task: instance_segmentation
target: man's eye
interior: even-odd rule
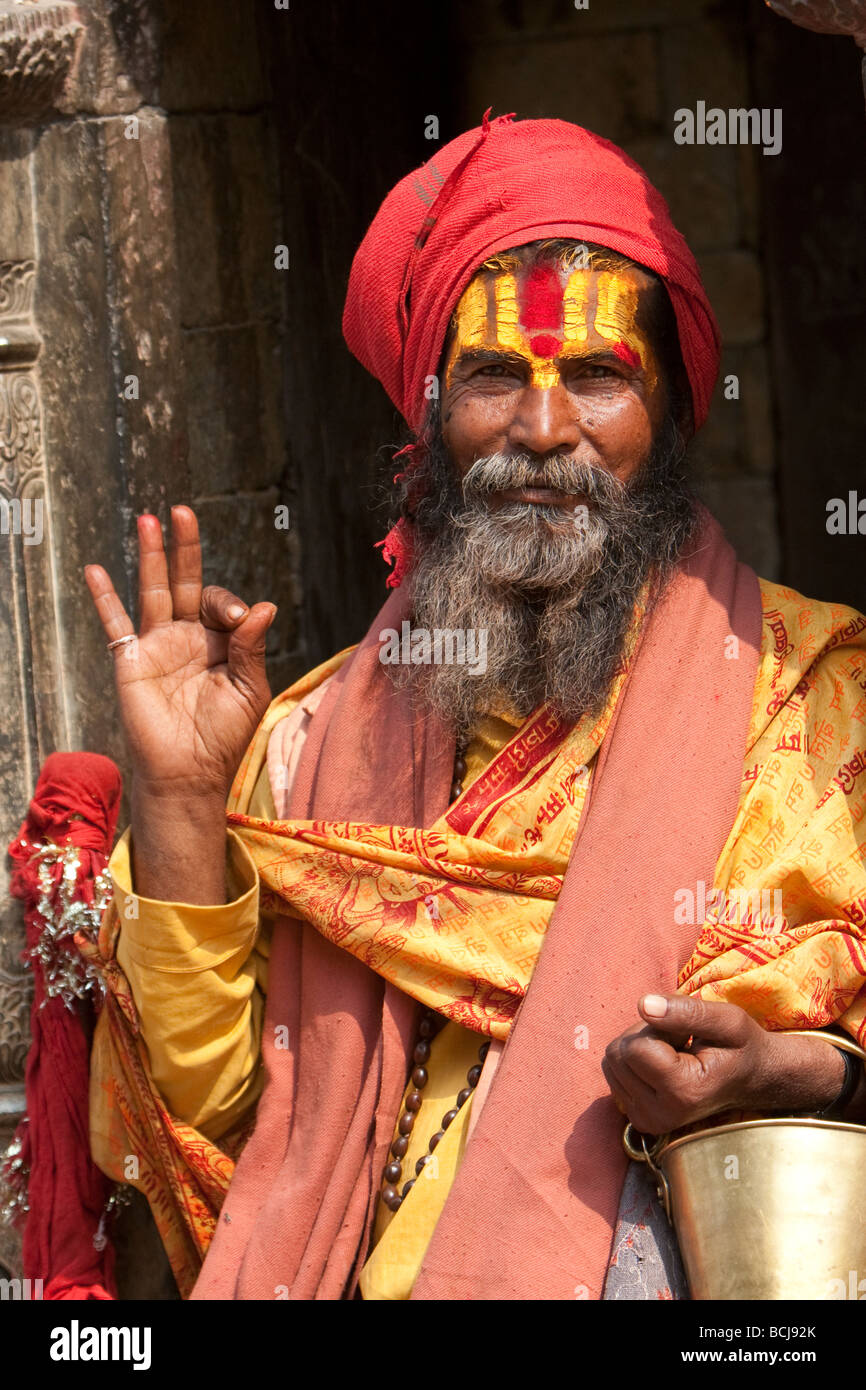
[[[616,370],[607,364],[601,363],[596,363],[592,364],[588,364],[583,370],[586,375],[597,377],[613,376],[617,375]]]
[[[476,374],[491,376],[500,376],[512,373],[514,369],[510,365],[501,363],[491,363],[483,365]]]

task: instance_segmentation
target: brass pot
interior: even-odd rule
[[[675,1231],[693,1300],[817,1300],[866,1297],[866,1126],[808,1117],[774,1117],[721,1125],[678,1137],[663,1136],[650,1148],[627,1131],[624,1141],[630,1157],[647,1160],[656,1177],[662,1202]],[[862,1048],[834,1036],[833,1043],[866,1058]]]

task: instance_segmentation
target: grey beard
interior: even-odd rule
[[[411,486],[414,497],[423,498],[414,509],[416,544],[410,576],[414,628],[465,633],[467,649],[477,651],[485,641],[486,662],[388,667],[397,684],[408,684],[462,737],[469,737],[484,714],[502,712],[522,719],[546,701],[569,723],[602,706],[618,667],[637,598],[648,579],[657,599],[695,523],[694,499],[680,471],[685,449],[669,421],[634,480],[626,487],[604,470],[563,458],[495,455],[475,461],[461,482],[438,434]],[[573,512],[561,507],[510,503],[492,511],[487,500],[495,491],[540,484],[580,495],[583,504]]]

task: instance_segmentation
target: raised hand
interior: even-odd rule
[[[115,648],[112,653],[118,700],[138,795],[177,803],[202,798],[223,803],[244,752],[271,698],[265,667],[265,635],[278,609],[265,601],[250,607],[225,589],[210,587],[202,591],[201,551],[196,516],[188,506],[173,507],[170,561],[166,559],[160,522],[153,514],[138,517],[140,628],[135,640]],[[108,641],[136,633],[105,569],[93,563],[85,567],[85,578]]]

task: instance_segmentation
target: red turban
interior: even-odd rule
[[[664,279],[676,315],[681,349],[691,388],[696,429],[705,419],[719,364],[719,333],[691,251],[671,220],[667,204],[637,164],[614,144],[576,125],[556,119],[519,121],[503,115],[452,140],[424,166],[403,178],[384,200],[353,261],[342,327],[349,349],[381,383],[408,423],[418,431],[425,414],[425,378],[437,373],[448,324],[462,291],[482,263],[495,252],[543,238],[565,237],[599,243],[644,265]]]

